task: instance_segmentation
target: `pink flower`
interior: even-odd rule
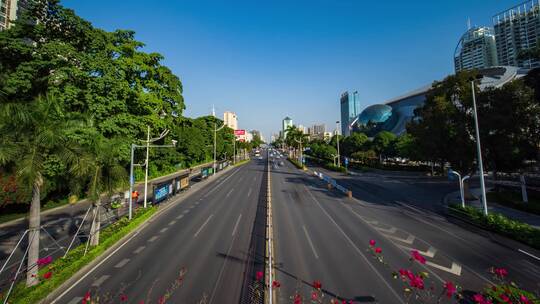
[[[44,258],[38,259],[37,264],[39,266],[44,266],[50,264],[52,261],[52,256],[48,256]]]
[[[88,290],[85,294],[84,298],[82,300],[82,304],[87,304],[90,299],[91,299],[90,293]]]
[[[424,283],[423,278],[419,276],[414,276],[414,274],[412,278],[410,278],[410,286],[416,288],[420,289],[424,289]]]
[[[473,297],[473,299],[476,303],[481,304],[492,304],[492,301],[488,300],[485,297],[480,294],[475,294]]]
[[[46,272],[43,276],[44,279],[50,279],[52,277],[52,273],[53,272],[50,271]]]
[[[494,268],[493,272],[498,276],[502,278],[506,277],[508,275],[508,271],[504,268]]]
[[[522,295],[520,295],[519,299],[521,303],[526,304],[532,304],[532,303],[526,296]]]
[[[506,303],[511,303],[511,299],[505,294],[503,293],[499,295],[500,299]]]
[[[302,298],[299,294],[295,294],[293,302],[295,303],[293,304],[301,304],[302,302]]]
[[[375,246],[376,242],[374,239],[372,239],[369,241],[369,245],[372,247]]]
[[[259,281],[263,278],[264,275],[262,271],[257,271],[256,274],[256,280]]]
[[[413,259],[419,262],[419,263],[424,264],[426,263],[426,259],[416,250],[412,250],[411,253],[412,259]]]
[[[311,300],[313,301],[317,301],[318,299],[318,293],[315,291],[314,290],[311,294]]]
[[[380,247],[376,247],[378,248],[375,248],[375,253],[379,254],[382,253],[382,249]]]
[[[127,300],[127,295],[123,294],[121,294],[120,297],[120,301],[122,302],[126,302]]]
[[[312,285],[313,287],[313,288],[317,289],[321,289],[322,287],[322,285],[320,281],[316,280],[317,281],[314,281]]]
[[[451,282],[449,281],[444,284],[444,289],[446,292],[447,297],[450,298],[455,294],[457,290],[455,285]]]

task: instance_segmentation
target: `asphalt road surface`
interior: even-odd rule
[[[266,160],[254,160],[247,164],[231,169],[179,203],[173,205],[157,217],[115,253],[104,261],[52,303],[80,303],[87,291],[94,297],[99,295],[106,302],[117,303],[124,294],[129,303],[157,303],[162,296],[170,303],[239,303],[244,288],[246,273],[249,259],[248,254],[256,213],[263,184]]]
[[[357,303],[404,303],[403,284],[392,277],[392,271],[404,268],[427,272],[434,287],[440,292],[444,282],[450,281],[463,287],[464,293],[471,293],[475,290],[482,290],[485,284],[494,281],[488,271],[492,266],[508,268],[511,278],[530,290],[538,290],[540,279],[540,262],[517,251],[518,248],[508,248],[485,237],[454,224],[438,214],[395,202],[396,197],[407,196],[409,200],[415,201],[414,192],[404,192],[406,185],[398,181],[399,192],[389,186],[397,184],[390,179],[384,183],[372,181],[367,184],[361,179],[350,178],[349,183],[355,184],[356,198],[349,199],[334,190],[328,190],[321,180],[308,173],[296,169],[288,161],[283,166],[273,167],[271,176],[274,231],[276,254],[276,275],[282,286],[278,292],[279,300],[288,301],[297,293],[305,299],[309,299],[313,290],[312,284],[315,280],[320,281],[326,298],[337,298],[341,300],[353,300]],[[375,239],[382,250],[384,264],[375,259],[368,248],[370,239]],[[425,265],[411,264],[410,259],[412,249],[418,250],[427,260]],[[423,197],[419,205],[426,204],[431,200]],[[417,195],[421,196],[422,189],[415,186]]]

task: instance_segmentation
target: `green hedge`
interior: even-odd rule
[[[329,170],[343,173],[347,173],[347,169],[345,167],[341,166],[336,166],[330,163],[327,163],[323,165],[323,167]]]
[[[299,169],[305,169],[305,167],[296,160],[289,157],[288,159],[293,165]]]
[[[540,230],[533,227],[525,223],[507,218],[506,216],[496,213],[491,213],[485,216],[481,210],[470,206],[462,207],[459,205],[451,205],[449,208],[449,212],[454,215],[464,218],[484,228],[495,232],[521,242],[539,250],[540,248]]]
[[[84,243],[71,250],[66,257],[57,259],[47,266],[39,270],[39,277],[42,279],[38,285],[28,288],[25,285],[25,280],[17,283],[9,299],[9,303],[17,303],[28,304],[37,303],[58,287],[82,268],[100,255],[135,228],[144,222],[153,214],[157,211],[157,207],[153,206],[146,209],[140,208],[135,212],[132,221],[125,217],[103,229],[100,234],[100,244],[94,248],[90,247],[86,255],[84,255],[85,245]],[[43,279],[43,275],[49,271],[53,272],[51,278],[47,279]],[[3,303],[3,296],[0,299]]]

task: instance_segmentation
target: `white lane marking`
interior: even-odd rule
[[[390,235],[385,234],[383,233],[384,236],[388,238],[402,242],[410,245],[414,242],[415,238],[413,235],[409,234],[408,233],[408,237],[405,239],[398,237]]]
[[[106,280],[111,276],[108,275],[104,275],[102,276],[95,281],[93,282],[92,286],[97,287],[98,287]]]
[[[153,242],[159,237],[157,236],[153,236],[152,238],[148,239],[148,242]]]
[[[178,218],[178,220],[182,218],[183,217],[185,216],[182,214],[176,217],[177,220]]]
[[[226,195],[226,197],[229,197],[230,195],[234,190],[234,188],[230,189],[230,190]]]
[[[363,251],[359,249],[356,245],[337,223],[328,213],[322,206],[318,200],[314,196],[305,185],[304,186],[308,193],[318,206],[336,227],[358,254],[362,257],[364,261],[378,277],[387,287],[392,293],[399,301],[400,303],[405,304],[405,303],[402,299],[390,285],[385,277],[372,265],[370,261],[363,252]]]
[[[141,246],[139,247],[134,251],[133,252],[133,253],[138,254],[143,250],[145,249],[145,246]]]
[[[172,226],[173,225],[178,221],[174,220],[168,223],[170,224],[167,225]]]
[[[199,201],[197,201],[193,204],[197,205],[201,202]]]
[[[225,181],[231,177],[240,170],[236,170],[230,175],[224,179],[219,182],[216,186],[208,191],[203,197],[207,197],[209,195],[225,182]]]
[[[161,228],[160,233],[162,233],[168,230],[169,228],[166,227],[162,229]]]
[[[461,266],[453,262],[450,268],[439,265],[429,261],[426,261],[426,265],[428,265],[441,270],[460,276],[461,274]]]
[[[252,189],[250,186],[247,196],[248,197],[251,195]]]
[[[192,205],[187,208],[192,209],[195,207],[195,206],[196,205]]]
[[[409,247],[402,245],[396,245],[406,250],[411,251],[415,250],[423,256],[433,258],[435,255],[437,251],[438,250],[430,246],[428,250],[427,251],[423,251]]]
[[[73,298],[70,302],[67,303],[70,304],[79,304],[81,303],[83,298],[81,297],[77,297]]]
[[[310,237],[305,226],[302,226],[303,229],[306,237],[311,248],[313,252],[316,259],[319,259],[319,257],[317,253]]]
[[[194,235],[194,237],[195,239],[198,235],[210,220],[213,216],[213,215],[212,213],[199,229]]]
[[[236,232],[238,225],[242,216],[242,214],[240,214],[235,224],[232,234],[232,236],[234,236]]]
[[[394,227],[392,227],[388,229],[383,228],[379,227],[373,227],[377,230],[381,232],[391,234],[393,234],[398,230]]]
[[[190,210],[184,210],[183,213],[186,214],[190,212]]]
[[[126,258],[124,259],[114,266],[116,268],[121,268],[127,264],[127,263],[131,260]]]
[[[524,254],[537,260],[540,261],[540,258],[536,256],[521,249],[518,249],[518,251]]]

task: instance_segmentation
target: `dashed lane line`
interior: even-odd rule
[[[316,251],[312,241],[309,235],[305,226],[303,225],[302,227],[309,244],[313,252],[316,259],[319,259],[319,257]]]
[[[141,246],[139,247],[135,250],[133,252],[134,254],[138,254],[144,250],[145,248],[145,246]]]
[[[379,231],[383,233],[392,234],[393,234],[398,231],[397,230],[395,227],[388,228],[388,229],[380,227],[372,227]]]
[[[252,189],[250,186],[247,196],[248,197],[251,195]]]
[[[410,245],[414,242],[415,238],[412,234],[408,234],[408,237],[405,239],[396,236],[385,234],[383,233],[384,236],[391,239],[405,243]]]
[[[158,237],[159,236],[154,236],[149,239],[148,238],[148,242],[154,242]]]
[[[242,216],[242,214],[240,214],[237,220],[233,229],[232,236],[234,236],[236,232],[238,225]]]
[[[186,214],[190,212],[190,210],[185,210],[184,209],[183,214]]]
[[[226,194],[226,197],[229,197],[230,195],[234,190],[234,188],[229,189],[231,190]]]
[[[97,287],[98,287],[106,281],[110,276],[108,275],[104,275],[102,276],[95,281],[93,282],[92,286]]]
[[[450,268],[439,265],[429,261],[426,261],[426,265],[428,265],[438,269],[441,270],[454,274],[457,276],[460,276],[461,274],[462,267],[460,265],[453,262]]]
[[[131,259],[126,258],[122,260],[119,263],[114,266],[116,268],[121,268],[127,264],[130,260]]]
[[[176,217],[177,220],[178,218],[178,220],[184,217],[184,215],[182,214]]]
[[[170,224],[167,225],[172,226],[173,225],[178,221],[174,220],[168,223]]]
[[[81,297],[77,297],[73,298],[70,302],[67,303],[70,304],[79,304],[81,303],[83,298]]]
[[[164,227],[166,228],[161,229],[160,232],[161,233],[165,232],[170,228]]]
[[[207,224],[213,216],[213,214],[211,214],[208,218],[202,225],[194,235],[194,237],[195,239],[198,235]]]

